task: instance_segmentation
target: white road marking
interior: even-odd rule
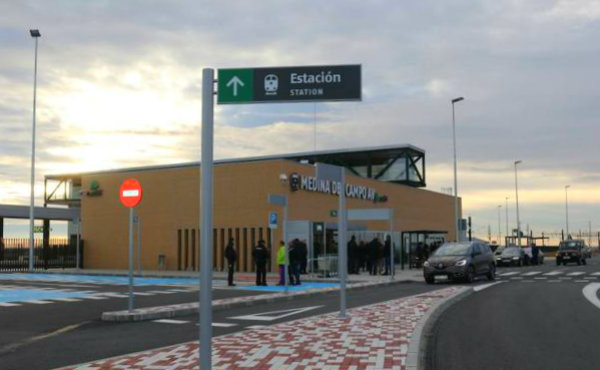
[[[600,283],[590,283],[583,288],[582,292],[585,298],[598,308],[600,309],[600,300],[597,295],[597,292],[600,288]]]
[[[230,327],[237,326],[237,324],[229,323],[219,323],[213,322],[212,325],[214,327]]]
[[[41,304],[48,304],[52,303],[51,301],[35,300],[32,300],[28,301],[24,301],[24,303]]]
[[[283,310],[273,311],[240,316],[230,317],[230,319],[241,320],[266,321],[272,321],[276,320],[293,315],[316,309],[322,307],[322,305],[318,306],[314,306]]]
[[[498,282],[491,283],[480,285],[473,287],[473,291],[477,292],[481,291],[490,287],[504,282],[500,281]]]
[[[0,303],[0,307],[6,307],[19,306],[22,304],[14,303],[10,303],[6,302],[4,303]]]
[[[55,298],[51,300],[55,301],[72,302],[77,302],[81,301],[81,299],[73,298]]]
[[[511,277],[510,279],[516,280],[523,279],[523,277]]]
[[[532,276],[536,275],[541,274],[541,271],[533,271],[531,272],[527,272],[529,273],[522,274],[522,276]]]
[[[160,319],[158,320],[153,320],[153,322],[169,324],[182,324],[189,323],[189,321],[182,320],[164,319]]]
[[[545,280],[548,278],[546,277],[538,277],[534,278],[534,280]]]
[[[600,276],[600,272],[595,272],[590,275],[594,276]]]
[[[562,282],[562,280],[548,280],[549,283],[558,283]]]
[[[559,275],[564,273],[564,271],[560,270],[556,270],[548,273],[546,273],[543,275],[550,276]]]
[[[248,326],[245,328],[252,329],[262,329],[267,327],[269,326],[263,325],[250,325],[252,326]]]
[[[134,292],[134,295],[145,296],[153,296],[154,294],[155,293],[143,292]]]
[[[587,272],[580,271],[578,272],[573,272],[566,275],[568,276],[577,276],[585,274]]]
[[[589,283],[589,281],[587,280],[574,280],[574,282],[579,283]]]
[[[508,272],[499,274],[497,275],[501,276],[509,276],[519,274],[519,272]]]

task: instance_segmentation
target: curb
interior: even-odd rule
[[[428,336],[434,324],[442,313],[453,304],[473,293],[472,287],[466,287],[454,295],[445,298],[435,303],[425,315],[421,319],[415,328],[413,332],[408,350],[406,361],[406,370],[423,370],[425,361],[425,345],[421,345],[422,343],[426,344]]]
[[[195,302],[188,303],[162,306],[158,306],[136,309],[130,312],[126,310],[122,311],[103,312],[101,316],[101,321],[120,322],[133,322],[178,317],[198,313],[199,309],[199,303]],[[256,304],[265,303],[270,303],[295,299],[320,294],[330,294],[339,291],[339,288],[326,288],[296,292],[268,294],[259,295],[240,298],[232,298],[213,301],[212,307],[213,312],[231,308],[252,306]],[[358,283],[347,286],[346,290],[355,290],[366,289],[378,286],[386,286],[405,283],[411,283],[411,280],[393,280],[393,281],[370,283]],[[157,310],[152,312],[144,312],[153,309]]]

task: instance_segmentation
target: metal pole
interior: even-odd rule
[[[390,209],[389,221],[390,241],[390,281],[394,280],[395,267],[394,258],[394,245],[393,232],[394,218],[394,214],[393,209]]]
[[[76,245],[76,269],[80,269],[80,244],[81,224],[81,218],[78,218],[77,232]]]
[[[589,228],[588,233],[588,246],[591,248],[591,220],[589,220],[588,223]]]
[[[201,222],[200,226],[201,234],[200,286],[199,299],[199,319],[200,323],[199,334],[199,370],[210,370],[212,366],[212,281],[212,263],[213,197],[213,150],[214,100],[213,95],[214,69],[204,68],[203,74],[202,110],[201,159]]]
[[[516,203],[517,227],[517,242],[519,247],[521,247],[521,239],[520,222],[519,209],[518,190],[517,169],[517,165],[522,162],[520,160],[514,162],[515,174],[515,183]]]
[[[501,244],[501,207],[503,206],[499,205],[498,206],[498,246],[502,245]]]
[[[458,209],[457,182],[457,163],[456,146],[455,123],[455,114],[454,103],[452,103],[452,117],[453,139],[453,146],[454,168],[454,213],[455,235],[455,239],[457,242],[460,241],[459,228]]]
[[[139,215],[140,214],[136,212],[137,224],[137,260],[138,276],[141,276],[142,271],[141,258],[141,220]]]
[[[31,160],[30,193],[29,235],[29,271],[32,272],[34,268],[34,193],[35,171],[35,154],[36,132],[36,111],[37,89],[37,67],[38,45],[38,37],[35,37],[35,48],[34,71],[34,83],[33,106],[32,142]]]
[[[568,193],[567,189],[571,186],[570,185],[566,185],[565,188],[565,203],[566,221],[566,234],[568,239],[569,233],[569,222],[568,203]]]
[[[131,313],[134,307],[133,286],[133,262],[134,258],[133,251],[133,227],[134,209],[132,206],[129,213],[129,292],[128,309]]]
[[[287,230],[288,208],[288,200],[286,195],[285,199],[285,203],[283,211],[283,220],[282,231],[284,243],[285,259],[284,270],[284,274],[285,292],[287,293],[289,289],[289,280],[288,271],[289,267],[288,242]]]
[[[341,174],[341,186],[339,198],[338,227],[338,272],[340,283],[340,310],[339,317],[343,318],[347,317],[346,310],[347,303],[346,300],[346,284],[347,262],[346,263],[347,252],[346,231],[347,227],[346,223],[347,219],[346,199],[345,190],[346,187],[345,182],[345,172],[343,167],[340,168]]]
[[[506,233],[505,235],[508,239],[509,234],[509,230],[508,211],[508,201],[509,197],[505,197],[505,203],[506,201],[505,207],[506,217],[505,221],[506,225]],[[507,242],[506,240],[505,243],[505,247],[508,247]]]

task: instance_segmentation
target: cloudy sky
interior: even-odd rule
[[[565,185],[569,184],[570,230],[598,229],[600,222],[599,124],[600,110],[600,2],[591,0],[469,1],[213,1],[20,1],[0,0],[0,203],[27,204],[31,142],[34,42],[27,30],[40,28],[38,90],[37,194],[42,194],[44,174],[192,161],[199,159],[202,68],[336,64],[363,64],[363,102],[217,106],[215,121],[215,157],[224,158],[313,150],[411,143],[426,150],[428,189],[436,191],[452,186],[451,99],[459,95],[467,98],[456,105],[459,188],[466,214],[473,216],[475,233],[487,239],[488,223],[495,237],[498,228],[497,205],[501,205],[503,234],[505,198],[509,196],[510,228],[515,227],[514,160],[524,160],[519,169],[519,196],[523,229],[528,223],[535,232],[560,232],[565,223]],[[316,144],[312,133],[315,121],[318,127]]]

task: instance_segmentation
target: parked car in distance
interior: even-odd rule
[[[587,246],[584,241],[584,254],[587,260],[592,258],[592,251],[591,247]]]
[[[476,276],[485,275],[490,280],[495,280],[495,266],[493,254],[490,248],[487,244],[475,241],[470,242],[458,242],[446,243],[439,247],[434,253],[423,265],[423,272],[425,280],[429,284],[434,284],[436,276],[445,276],[451,280],[463,280],[470,283],[474,280]]]
[[[524,250],[519,247],[510,247],[504,249],[501,254],[499,259],[496,259],[496,264],[499,266],[523,266],[526,260],[526,256]]]
[[[579,265],[583,264],[586,265],[586,259],[587,257],[585,249],[585,244],[583,240],[566,240],[560,242],[558,251],[556,257],[556,262],[557,266],[561,264],[565,265],[571,262],[576,263]]]

